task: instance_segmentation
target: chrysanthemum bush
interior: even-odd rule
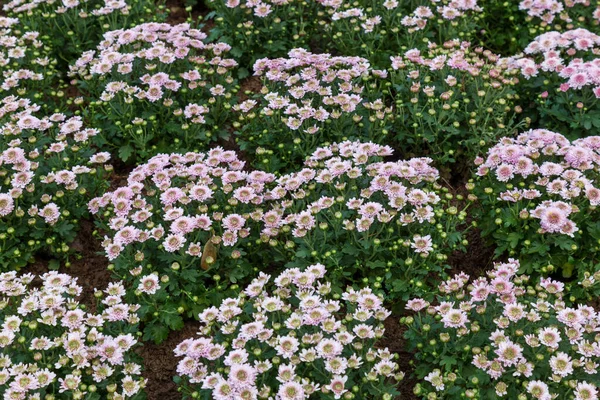
[[[145,321],[145,338],[162,341],[170,330],[180,329],[183,325],[182,315],[195,316],[205,307],[223,300],[229,287],[258,270],[259,261],[253,258],[262,246],[253,243],[258,237],[263,217],[261,206],[267,191],[264,186],[275,179],[273,175],[257,171],[248,173],[243,171],[244,163],[239,160],[234,152],[216,148],[207,153],[165,154],[155,156],[132,171],[126,185],[91,201],[90,210],[99,217],[99,226],[107,235],[103,243],[108,259],[113,263],[110,267],[119,278],[125,280],[132,291],[140,286],[135,298],[142,306],[139,313]]]
[[[581,0],[522,0],[519,4],[519,9],[527,13],[527,23],[531,26],[530,31],[542,33],[545,30],[554,30],[565,31],[580,27],[584,28],[597,29],[600,24],[600,6],[597,1]]]
[[[137,343],[137,329],[139,319],[136,314],[138,306],[125,303],[123,297],[126,289],[119,283],[110,284],[103,292],[96,291],[98,302],[95,311],[90,311],[76,300],[82,290],[76,278],[54,272],[43,274],[38,278],[31,274],[17,275],[15,271],[0,274],[0,347],[2,351],[0,358],[0,394],[6,399],[146,399],[143,389],[147,381],[141,377],[141,366],[134,350]]]
[[[477,220],[484,236],[491,237],[497,246],[496,256],[506,252],[519,258],[523,272],[542,274],[556,272],[567,278],[573,276],[583,279],[586,272],[593,274],[599,268],[597,256],[600,242],[600,225],[596,217],[597,207],[600,202],[600,190],[598,186],[598,176],[600,137],[595,136],[570,142],[562,135],[546,130],[536,129],[520,134],[516,139],[505,138],[488,151],[486,158],[477,158],[479,179],[469,184],[479,199],[483,211]],[[572,288],[571,293],[582,295],[578,289]]]
[[[323,2],[330,22],[321,24],[330,36],[330,45],[342,54],[366,57],[378,68],[383,68],[387,65],[389,57],[398,54],[400,50],[423,45],[424,41],[433,40],[440,42],[453,39],[470,40],[476,36],[478,22],[482,9],[476,0],[426,0],[405,2],[393,0],[375,1],[354,1],[328,0]]]
[[[401,144],[404,150],[413,154],[428,154],[441,164],[454,163],[458,160],[471,160],[477,155],[479,150],[498,138],[512,133],[516,125],[516,116],[521,110],[517,103],[518,97],[513,87],[518,80],[507,69],[506,65],[498,62],[499,57],[491,52],[458,40],[453,40],[440,44],[429,43],[427,50],[412,49],[401,55],[391,58],[391,69],[392,97],[395,103],[394,123],[391,129],[395,141]]]
[[[62,1],[48,0],[11,0],[4,3],[3,10],[9,17],[17,17],[27,30],[39,32],[52,50],[55,57],[68,65],[82,52],[93,48],[101,38],[103,32],[126,27],[140,23],[152,21],[162,22],[166,16],[163,5],[158,5],[150,0],[66,0]]]
[[[41,98],[43,93],[50,92],[51,86],[56,85],[58,76],[55,66],[57,61],[51,58],[48,48],[40,39],[40,33],[32,31],[23,31],[18,19],[14,18],[0,17],[0,95],[4,97],[11,95],[29,96],[37,99]]]
[[[232,52],[241,62],[242,66],[239,71],[242,77],[250,74],[249,68],[257,59],[265,57],[278,57],[285,56],[289,50],[296,48],[308,48],[310,43],[318,37],[318,16],[324,17],[325,13],[320,1],[306,0],[283,1],[209,0],[206,5],[214,10],[212,16],[215,22],[215,26],[210,33],[233,46]]]
[[[534,280],[525,275],[518,275],[519,262],[511,259],[506,263],[497,263],[487,276],[470,281],[468,275],[461,273],[441,284],[437,301],[431,304],[423,299],[415,298],[408,303],[407,308],[419,313],[401,319],[409,327],[405,335],[412,349],[417,350],[415,374],[420,381],[413,390],[422,399],[460,399],[465,398],[498,399],[598,399],[598,370],[600,338],[597,333],[600,322],[600,315],[591,306],[566,304],[568,293],[561,282],[543,278]]]
[[[387,299],[406,299],[410,293],[427,293],[432,279],[444,274],[449,254],[467,244],[459,227],[465,219],[467,206],[460,194],[455,197],[438,184],[439,171],[432,166],[432,160],[428,158],[416,158],[404,161],[386,162],[383,157],[392,156],[392,148],[371,143],[345,142],[319,148],[310,156],[303,170],[278,178],[279,186],[272,191],[276,194],[287,192],[281,199],[280,216],[273,227],[283,231],[276,240],[292,250],[293,258],[285,265],[289,267],[301,267],[314,262],[322,262],[332,266],[327,276],[339,287],[348,283],[369,282],[374,287],[384,289]],[[274,235],[278,230],[265,230],[268,235]]]
[[[404,374],[394,360],[397,356],[385,348],[377,348],[376,343],[384,334],[383,321],[391,314],[383,306],[383,298],[368,287],[360,290],[349,288],[340,296],[332,293],[330,283],[324,280],[327,272],[323,265],[316,264],[304,269],[287,269],[270,283],[271,276],[262,273],[238,296],[226,299],[218,307],[210,307],[200,314],[201,327],[198,336],[185,340],[175,348],[175,355],[182,358],[178,365],[176,379],[185,398],[220,399],[252,399],[261,398],[294,399],[391,399],[398,395],[394,382],[403,379]]]
[[[597,30],[600,23],[600,8],[597,1],[579,0],[522,0],[518,1],[499,1],[485,2],[485,16],[482,20],[482,41],[485,46],[506,56],[519,52],[538,36],[551,31],[563,32],[579,28],[584,28],[592,31]]]
[[[231,106],[236,98],[235,82],[231,71],[238,63],[227,56],[231,46],[224,43],[205,43],[206,34],[186,23],[173,26],[168,24],[148,23],[129,29],[121,29],[105,33],[103,41],[98,45],[97,50],[84,53],[71,68],[70,76],[77,77],[81,90],[92,100],[87,112],[92,122],[104,132],[98,136],[97,144],[118,153],[122,160],[141,160],[157,153],[180,148],[195,149],[211,141],[228,134],[225,123]]]
[[[525,21],[525,17],[523,12],[519,10],[519,1],[490,1],[485,3],[484,11],[480,20],[480,29],[477,36],[478,42],[487,49],[504,56],[512,55],[522,50],[538,33],[530,33],[530,27]]]
[[[380,157],[392,153],[389,148],[369,143],[347,142],[317,150],[312,160],[300,172],[282,176],[276,181],[275,175],[259,171],[246,172],[234,152],[215,149],[207,153],[159,155],[133,170],[127,185],[91,201],[90,210],[99,217],[99,226],[107,234],[103,246],[117,276],[137,288],[145,274],[156,273],[155,283],[161,282],[155,293],[138,292],[142,318],[146,319],[146,336],[161,341],[170,329],[182,328],[182,315],[194,316],[204,307],[222,300],[230,286],[248,281],[259,265],[302,267],[314,262],[327,262],[334,266],[329,273],[338,292],[349,282],[372,282],[375,287],[384,288],[391,298],[407,298],[411,290],[421,293],[426,291],[427,278],[444,271],[448,254],[466,244],[457,227],[465,217],[465,212],[450,204],[452,196],[444,193],[436,182],[438,174],[427,159],[380,163]]]
[[[530,97],[536,100],[534,112],[537,126],[562,132],[568,135],[571,140],[591,134],[600,127],[600,108],[597,103],[600,96],[600,36],[584,29],[577,29],[561,33],[552,31],[539,36],[524,49],[525,54],[518,55],[509,59],[511,67],[517,68],[525,79],[521,81],[520,89],[528,92]]]
[[[287,58],[261,59],[254,64],[254,74],[261,77],[264,85],[261,94],[234,107],[238,114],[238,120],[233,124],[239,136],[235,139],[240,145],[241,149],[255,155],[256,165],[267,171],[287,171],[304,161],[317,145],[349,139],[372,140],[380,143],[385,136],[384,120],[392,111],[380,99],[383,88],[377,77],[386,77],[388,72],[372,70],[367,59],[356,57],[334,56],[328,54],[314,54],[302,49],[291,50]]]
[[[90,145],[90,139],[97,134],[96,130],[84,127],[80,117],[67,117],[61,112],[46,116],[38,111],[40,107],[25,99],[9,96],[0,101],[0,268],[20,268],[31,260],[34,254],[42,252],[62,259],[69,254],[69,245],[76,235],[80,218],[89,215],[86,202],[108,186],[107,177],[112,168],[107,162],[110,157],[108,153],[97,153]]]

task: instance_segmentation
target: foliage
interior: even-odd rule
[[[260,59],[254,64],[255,76],[261,77],[264,85],[259,96],[245,101],[234,107],[238,114],[238,119],[234,124],[238,135],[236,139],[241,149],[255,156],[257,166],[268,171],[288,171],[304,161],[319,144],[336,142],[349,139],[380,142],[385,137],[384,120],[391,111],[381,100],[377,93],[381,89],[375,80],[377,75],[388,75],[383,71],[373,71],[366,59],[355,57],[338,57],[327,54],[313,54],[300,48],[289,51],[288,58]]]
[[[288,51],[294,48],[308,48],[309,43],[317,38],[318,27],[317,22],[317,15],[325,16],[318,1],[308,0],[273,1],[237,0],[208,0],[207,5],[214,10],[210,15],[214,20],[216,24],[211,33],[215,37],[228,43],[232,46],[232,54],[239,59],[242,65],[247,67],[240,69],[240,79],[251,74],[250,67],[258,58],[284,56]]]
[[[392,58],[390,81],[392,85],[392,98],[395,104],[394,123],[390,129],[396,142],[402,144],[404,151],[414,154],[429,154],[442,164],[462,162],[453,167],[463,171],[466,166],[465,161],[474,159],[478,152],[498,138],[511,134],[517,126],[516,116],[521,111],[514,85],[518,82],[507,69],[507,65],[499,61],[498,56],[483,48],[473,47],[467,42],[452,40],[439,45],[430,42],[427,50],[411,49],[402,55]]]
[[[0,93],[4,98],[11,95],[26,96],[37,100],[52,92],[48,87],[50,82],[56,84],[58,79],[58,73],[56,69],[56,60],[52,59],[48,48],[40,39],[40,33],[31,31],[23,32],[18,19],[14,18],[0,17]],[[43,98],[44,104],[52,102],[50,98]]]
[[[323,23],[335,49],[344,54],[365,57],[377,68],[385,68],[389,62],[389,57],[397,55],[399,51],[421,46],[428,41],[443,42],[457,38],[461,40],[471,40],[475,37],[481,14],[483,10],[477,0],[428,0],[406,1],[387,0],[383,1],[356,1],[328,0],[323,3],[332,22]]]
[[[513,68],[517,68],[525,79],[521,86],[523,91],[535,100],[535,108],[531,111],[538,127],[563,132],[572,140],[592,134],[600,128],[600,111],[599,107],[600,87],[600,36],[584,29],[577,29],[561,33],[553,31],[539,36],[524,49],[525,55],[521,54],[511,58],[508,64]]]

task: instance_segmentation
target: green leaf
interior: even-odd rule
[[[123,161],[127,161],[134,151],[133,147],[129,145],[124,145],[119,148],[118,152],[119,158]]]
[[[237,58],[241,57],[243,54],[243,50],[240,48],[236,46],[237,47],[232,47],[229,53],[232,55]]]
[[[527,252],[529,254],[538,254],[542,256],[546,255],[550,249],[550,247],[548,244],[541,242],[534,242],[529,248]]]
[[[199,276],[198,271],[190,268],[186,268],[188,269],[184,269],[181,273],[181,279],[187,282],[196,282],[197,280],[198,274]]]
[[[250,74],[250,73],[247,68],[241,67],[238,70],[238,79],[243,79],[249,76]]]
[[[295,256],[301,258],[306,258],[310,256],[310,250],[306,249],[301,249],[295,252]]]
[[[571,251],[572,251],[572,246],[574,243],[573,241],[565,238],[561,238],[558,240],[556,240],[556,245],[558,245],[562,250]]]
[[[515,232],[510,232],[512,233],[508,234],[506,238],[510,245],[510,246],[512,249],[516,248],[523,236],[521,233]]]
[[[448,371],[452,371],[452,365],[456,364],[457,363],[455,359],[451,357],[445,356],[444,356],[441,361],[440,364],[441,366],[445,366],[445,369]]]
[[[56,228],[56,232],[63,237],[68,237],[70,233],[72,233],[74,226],[74,225],[66,223],[60,225]]]
[[[360,253],[360,250],[358,249],[353,245],[348,243],[343,247],[342,251],[344,254],[355,255],[356,255]]]
[[[144,333],[143,338],[145,341],[152,340],[157,344],[163,342],[168,336],[169,332],[169,328],[165,326],[157,324],[150,324],[152,325],[147,325],[145,329],[144,328]]]
[[[161,318],[163,322],[167,325],[169,329],[174,330],[179,330],[183,328],[184,324],[182,317],[180,315],[171,313],[163,313]]]

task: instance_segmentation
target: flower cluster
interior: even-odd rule
[[[404,375],[394,361],[394,355],[389,350],[373,347],[384,334],[383,322],[391,314],[383,306],[383,299],[367,287],[360,290],[348,289],[340,296],[332,295],[330,283],[322,281],[327,272],[323,264],[310,265],[306,270],[287,269],[269,285],[270,275],[262,273],[237,297],[225,299],[218,307],[207,308],[199,316],[202,325],[199,336],[185,340],[175,348],[175,355],[182,358],[176,370],[183,383],[184,392],[194,398],[205,395],[218,400],[248,398],[307,399],[317,397],[323,399],[390,399],[397,394],[392,379],[401,380]]]
[[[459,36],[466,41],[474,38],[478,20],[482,9],[476,0],[454,0],[446,1],[430,0],[414,2],[406,2],[391,0],[373,2],[365,1],[354,1],[328,0],[323,2],[331,16],[330,30],[334,47],[343,54],[367,57],[376,67],[383,67],[389,57],[396,54],[400,49],[422,45],[424,39],[434,37],[441,41],[449,40]]]
[[[259,246],[252,246],[261,231],[254,226],[262,224],[261,205],[267,195],[266,185],[275,180],[274,175],[259,171],[243,172],[244,164],[234,152],[215,148],[207,153],[160,154],[134,169],[129,176],[126,185],[93,200],[89,204],[91,212],[99,217],[100,227],[110,235],[102,243],[115,272],[140,290],[138,302],[150,305],[142,310],[142,318],[150,322],[146,324],[146,335],[159,341],[165,338],[169,329],[179,329],[183,323],[181,314],[196,315],[201,308],[220,300],[229,285],[245,278],[258,269],[251,264],[260,261]],[[155,273],[165,285],[156,293],[145,293],[139,286],[143,281],[143,271]],[[228,279],[221,286],[219,273]]]
[[[314,54],[302,49],[294,49],[288,53],[288,58],[260,59],[254,64],[255,75],[263,78],[263,86],[260,97],[243,102],[235,107],[240,114],[235,127],[242,127],[238,142],[243,150],[256,152],[264,167],[274,171],[281,171],[283,165],[288,164],[296,165],[312,152],[319,143],[339,141],[343,138],[357,138],[378,141],[382,136],[382,120],[392,111],[378,98],[377,90],[364,82],[375,76],[386,77],[386,71],[373,71],[366,59],[358,57],[339,57],[326,54]]]
[[[429,43],[427,51],[412,49],[399,56],[391,57],[391,68],[392,98],[395,103],[394,125],[391,129],[396,141],[402,144],[405,151],[435,155],[437,161],[442,163],[453,162],[460,158],[473,159],[480,149],[495,139],[511,133],[515,126],[515,115],[521,111],[516,104],[518,96],[512,87],[518,82],[507,69],[506,63],[499,62],[499,57],[489,51],[458,40],[452,40],[439,45]]]
[[[150,0],[66,0],[62,1],[48,0],[10,0],[3,5],[2,9],[10,17],[17,17],[22,25],[30,29],[43,33],[53,53],[53,57],[68,64],[82,52],[91,48],[100,40],[103,31],[120,28],[142,20],[162,21],[165,17],[164,6],[158,6]]]
[[[300,47],[307,48],[310,42],[319,36],[318,15],[325,16],[319,1],[309,1],[231,0],[209,0],[206,4],[216,12],[214,32],[225,42],[231,44],[238,59],[243,66],[250,66],[258,59],[264,57],[282,57],[291,49]],[[250,74],[249,68],[242,70],[244,76]]]
[[[97,134],[96,130],[84,127],[80,117],[69,117],[60,113],[43,116],[38,111],[40,107],[25,99],[9,96],[0,100],[0,175],[3,179],[0,190],[0,263],[2,267],[17,268],[27,263],[36,252],[42,251],[56,255],[68,254],[69,244],[75,237],[79,218],[88,214],[86,206],[89,198],[107,186],[105,172],[113,169],[106,163],[111,157],[106,153],[96,153],[90,146],[90,139]]]
[[[87,312],[85,307],[76,300],[82,290],[76,279],[64,274],[53,272],[42,274],[40,284],[32,274],[18,276],[14,271],[0,274],[0,347],[2,351],[0,358],[0,394],[5,399],[20,399],[69,398],[143,399],[146,380],[141,377],[141,367],[137,362],[134,350],[138,341],[134,334],[139,320],[135,313],[138,307],[124,303],[125,288],[119,283],[110,284],[104,292],[97,292],[96,298],[103,298],[95,312]]]
[[[410,327],[406,335],[412,347],[417,350],[419,384],[415,388],[415,393],[425,399],[436,398],[453,399],[470,398],[545,399],[573,397],[578,400],[598,398],[598,370],[600,338],[596,333],[600,324],[600,314],[591,307],[582,304],[568,306],[564,298],[567,292],[562,282],[542,278],[533,282],[525,275],[516,275],[520,266],[518,261],[511,259],[506,263],[498,264],[483,277],[470,281],[468,275],[461,273],[442,283],[439,288],[440,293],[435,305],[417,297],[408,302],[407,309],[418,312],[415,316],[402,319]]]
[[[31,96],[35,95],[39,97],[47,88],[48,82],[56,78],[57,72],[54,67],[57,62],[49,58],[40,39],[40,32],[22,32],[17,18],[0,17],[0,92],[5,96],[11,95]],[[45,79],[45,83],[40,82]]]
[[[580,278],[586,271],[593,273],[595,269],[595,255],[598,250],[597,241],[600,237],[600,228],[593,217],[600,202],[600,190],[597,186],[598,174],[597,170],[600,162],[600,137],[595,136],[570,142],[562,135],[546,130],[537,129],[520,134],[516,139],[505,138],[489,150],[486,158],[477,158],[479,182],[474,187],[485,210],[495,210],[495,212],[484,212],[480,220],[484,235],[491,235],[498,245],[498,254],[506,251],[520,256],[524,271],[540,270],[545,273],[558,267],[566,278],[572,275],[575,262]]]
[[[222,298],[224,291],[229,285],[247,282],[259,262],[268,256],[273,266],[305,266],[312,262],[330,262],[338,266],[330,272],[341,289],[347,282],[370,281],[377,287],[384,287],[391,297],[407,297],[409,290],[424,291],[430,271],[443,273],[448,253],[465,244],[456,228],[465,217],[465,212],[449,205],[452,196],[448,194],[442,199],[437,170],[430,166],[431,159],[413,159],[408,161],[378,162],[379,157],[391,154],[390,148],[369,143],[345,142],[316,150],[303,170],[279,177],[259,170],[246,172],[234,153],[217,148],[207,153],[158,155],[132,171],[127,185],[90,201],[90,211],[99,216],[101,228],[109,234],[102,244],[117,274],[137,286],[143,271],[155,271],[167,286],[157,296],[141,297],[152,305],[143,316],[156,331],[162,326],[181,327],[182,320],[160,310],[193,316],[198,309]],[[162,297],[168,293],[173,297],[185,296],[182,303]],[[227,276],[227,281],[221,282],[221,275]]]
[[[99,145],[117,150],[123,161],[135,155],[138,160],[171,148],[193,148],[199,144],[227,134],[224,124],[234,98],[234,80],[230,72],[238,63],[234,60],[226,57],[231,47],[224,43],[205,43],[206,34],[186,23],[173,26],[168,24],[148,23],[129,29],[123,29],[107,32],[96,50],[84,53],[71,68],[70,76],[79,76],[81,88],[96,100],[90,107],[90,118],[98,123],[104,133]],[[213,126],[219,131],[211,132]]]
[[[519,4],[519,9],[525,11],[528,17],[537,22],[538,26],[542,28],[548,27],[568,29],[572,29],[577,26],[592,26],[600,24],[600,6],[587,0],[522,0]]]
[[[552,31],[539,36],[524,49],[524,53],[508,59],[510,67],[517,69],[526,80],[523,86],[533,96],[537,97],[537,111],[540,127],[573,133],[573,138],[581,137],[600,126],[598,119],[600,112],[596,105],[600,94],[600,36],[582,28],[563,32]]]
[[[407,298],[409,293],[425,293],[433,273],[443,275],[449,253],[467,244],[458,229],[466,214],[451,203],[454,197],[438,185],[439,173],[429,158],[416,158],[405,161],[385,162],[380,158],[392,155],[392,148],[371,143],[343,142],[319,148],[309,157],[304,168],[298,172],[285,175],[278,179],[279,186],[272,191],[276,194],[288,192],[279,204],[281,220],[273,234],[281,230],[279,241],[286,240],[286,246],[294,250],[292,260],[286,266],[301,267],[313,262],[321,262],[337,266],[329,271],[330,279],[343,287],[344,282],[370,282],[376,288],[383,287],[388,299]]]

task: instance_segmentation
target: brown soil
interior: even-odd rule
[[[495,248],[489,245],[486,240],[482,238],[480,229],[472,227],[472,223],[474,220],[473,213],[481,206],[477,203],[473,204],[466,210],[467,214],[463,225],[458,227],[463,233],[463,238],[468,241],[465,252],[460,251],[456,251],[449,256],[448,263],[451,267],[447,274],[452,275],[462,272],[468,274],[473,279],[481,276],[492,267],[494,259],[494,254]],[[466,187],[467,178],[453,175],[451,180],[442,179],[444,185],[450,189],[450,193],[454,195],[451,205],[456,207],[460,210],[464,209],[469,193]],[[456,199],[456,195],[462,195],[465,200],[460,201]]]
[[[185,9],[186,5],[184,0],[167,0],[165,4],[169,11],[166,22],[172,25],[176,25],[182,23],[189,22],[190,17],[192,22],[198,22],[203,20],[203,17],[210,11],[201,0],[199,0],[192,8],[191,13],[188,13]],[[214,24],[212,20],[208,21],[205,21],[202,30],[207,33]]]
[[[250,76],[241,82],[240,89],[238,93],[238,97],[240,101],[244,101],[248,99],[249,95],[245,93],[249,92],[252,94],[259,94],[263,86],[261,79],[257,76]]]
[[[89,307],[95,307],[94,289],[102,290],[112,281],[110,273],[107,269],[108,261],[104,255],[98,239],[93,236],[93,231],[96,229],[91,221],[83,220],[81,222],[79,234],[70,246],[81,259],[72,261],[71,267],[67,268],[62,266],[60,271],[77,277],[79,283],[83,288],[81,301]]]
[[[98,254],[101,250],[100,243],[93,237],[92,233],[95,229],[93,223],[88,220],[80,220],[80,230],[76,238],[70,246],[74,253],[70,258],[71,266],[67,267],[62,263],[58,271],[78,278],[78,283],[83,289],[81,296],[79,300],[89,308],[94,309],[95,307],[94,288],[104,289],[109,282],[113,281],[107,268],[108,261],[102,254]],[[50,270],[49,266],[50,260],[39,256],[35,263],[24,268],[22,272],[38,275],[44,274]]]
[[[409,362],[413,359],[413,354],[405,350],[406,348],[406,342],[403,336],[406,328],[399,323],[400,316],[396,315],[392,315],[384,321],[385,329],[385,335],[383,339],[378,342],[378,347],[387,348],[392,352],[398,355],[397,363],[402,371],[406,374],[404,379],[398,383],[398,389],[401,393],[399,398],[403,400],[416,400],[417,398],[412,391],[416,381],[410,377],[413,369]]]
[[[139,348],[139,354],[144,358],[144,369],[143,376],[149,380],[146,389],[149,400],[172,400],[181,399],[182,396],[177,392],[177,387],[172,379],[176,374],[176,368],[179,360],[173,355],[173,349],[181,342],[185,339],[195,336],[199,326],[198,321],[187,321],[182,330],[171,332],[166,340],[158,345],[151,341],[144,343],[144,346]]]
[[[473,279],[481,276],[492,267],[494,259],[494,248],[486,244],[485,240],[481,238],[481,234],[479,229],[471,228],[465,235],[469,243],[466,252],[456,251],[448,257],[448,262],[452,269],[448,272],[450,276],[463,272],[467,274]]]

